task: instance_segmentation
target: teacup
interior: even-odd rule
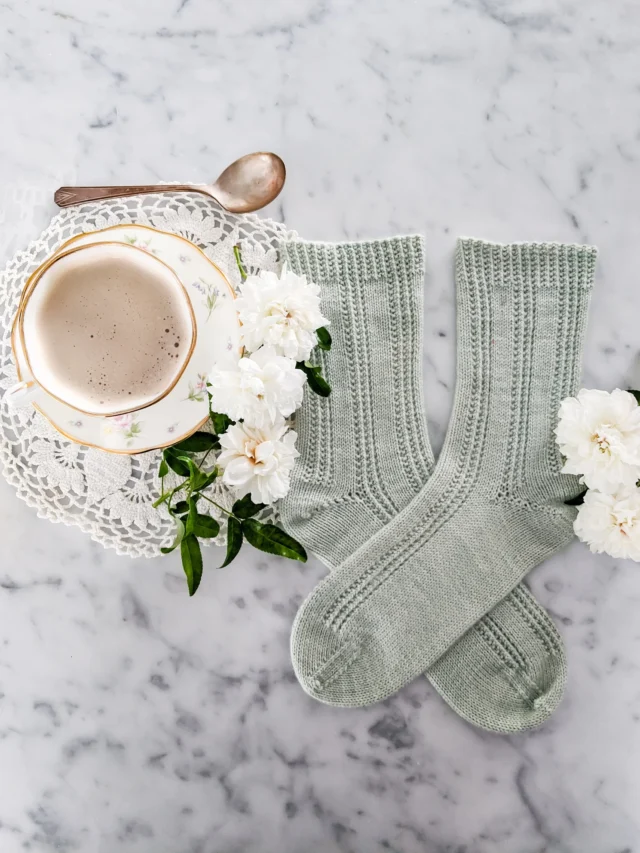
[[[196,343],[196,323],[190,299],[177,274],[159,258],[139,247],[117,242],[100,242],[67,249],[54,256],[41,267],[27,284],[15,322],[31,378],[14,385],[6,392],[7,402],[14,407],[25,405],[47,394],[87,415],[108,417],[121,416],[147,407],[164,398],[178,382],[188,363]]]

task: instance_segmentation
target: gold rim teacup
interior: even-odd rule
[[[75,410],[91,417],[118,417],[144,409],[157,403],[163,399],[173,390],[185,371],[195,347],[197,338],[197,326],[192,304],[186,289],[177,274],[168,264],[138,247],[117,241],[100,241],[66,249],[56,254],[38,268],[26,283],[14,321],[12,335],[17,331],[31,379],[24,379],[8,389],[5,396],[10,407],[16,408],[26,405],[37,400],[38,396],[44,393]],[[145,262],[161,266],[175,283],[181,296],[191,332],[190,345],[169,385],[151,399],[145,399],[142,404],[112,411],[89,411],[80,407],[57,395],[39,379],[29,354],[24,329],[25,313],[30,300],[38,284],[52,267],[61,260],[79,252],[96,251],[103,250],[108,247],[116,247],[118,251],[135,252],[145,256]]]

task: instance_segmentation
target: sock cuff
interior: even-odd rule
[[[418,234],[371,241],[334,243],[303,241],[290,241],[281,244],[283,259],[290,264],[295,272],[305,274],[318,285],[357,288],[359,284],[370,284],[377,281],[386,283],[393,281],[409,282],[418,279],[421,286],[425,269],[425,253],[424,238]]]
[[[487,286],[500,287],[516,287],[525,279],[536,286],[544,287],[589,289],[593,286],[597,253],[597,248],[587,245],[552,243],[523,243],[499,244],[472,238],[462,238],[457,241],[456,261],[460,274],[458,283],[464,283],[471,275]]]

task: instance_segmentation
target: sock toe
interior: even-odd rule
[[[352,685],[346,688],[342,685],[341,676],[346,676],[347,683],[351,682],[347,673],[360,656],[361,644],[356,637],[346,637],[332,629],[321,619],[316,618],[308,599],[300,609],[295,620],[291,635],[291,655],[295,674],[304,690],[314,698],[327,704],[347,707],[359,704],[355,699]]]
[[[304,690],[318,701],[338,707],[361,707],[381,701],[396,692],[403,684],[398,682],[397,657],[389,654],[365,619],[335,628],[327,617],[330,604],[335,600],[333,590],[337,574],[333,573],[326,577],[304,602],[298,612],[291,632],[291,655],[295,674]]]
[[[566,658],[560,637],[550,618],[523,586],[521,591],[511,595],[463,636],[426,674],[437,691],[456,712],[470,723],[494,733],[514,733],[534,728],[545,722],[557,708],[564,694],[567,675]]]

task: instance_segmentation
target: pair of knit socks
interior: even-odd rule
[[[563,646],[552,621],[521,581],[533,567],[570,542],[575,510],[564,503],[579,491],[578,479],[559,474],[562,463],[552,436],[561,399],[576,392],[597,251],[591,247],[555,244],[498,245],[471,239],[459,240],[456,250],[457,332],[457,379],[453,411],[443,449],[436,465],[429,443],[422,397],[423,239],[415,236],[366,243],[330,244],[295,242],[283,245],[285,261],[322,287],[323,313],[331,320],[332,352],[319,356],[333,393],[326,400],[308,393],[296,419],[300,456],[280,512],[285,528],[333,569],[302,604],[293,628],[291,647],[295,672],[304,689],[319,701],[338,706],[362,706],[387,698],[422,672],[455,711],[474,725],[496,732],[516,732],[539,725],[553,712],[563,694],[567,672]]]

